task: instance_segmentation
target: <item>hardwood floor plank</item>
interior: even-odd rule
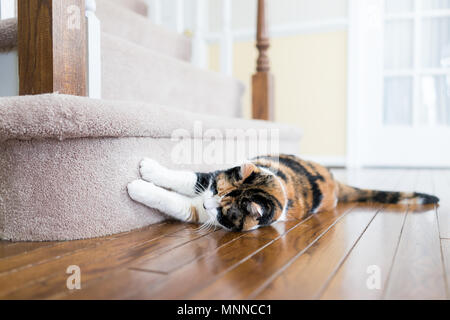
[[[259,248],[270,242],[270,240],[243,236],[220,248],[214,253],[201,258],[170,274],[170,276],[149,272],[133,270],[123,270],[119,273],[133,276],[121,278],[114,275],[91,284],[84,289],[70,294],[70,298],[77,299],[82,299],[85,297],[96,297],[97,292],[102,292],[101,288],[108,286],[110,289],[102,295],[104,299],[170,299],[185,298],[190,292],[194,288],[210,281],[219,274],[223,272],[237,263],[243,258],[249,255]],[[128,290],[120,290],[115,288],[125,288],[128,284]]]
[[[351,211],[334,225],[331,229],[304,252],[293,261],[283,270],[272,278],[259,290],[249,298],[264,299],[305,299],[316,298],[327,279],[334,271],[365,229],[377,212],[376,208],[363,209],[358,207]]]
[[[8,259],[0,259],[0,284],[1,282],[1,275],[4,273],[31,267],[38,264],[72,254],[78,250],[86,250],[97,246],[104,242],[116,239],[127,238],[146,239],[161,235],[160,232],[164,232],[168,233],[177,231],[185,227],[180,225],[172,224],[167,226],[163,223],[156,225],[147,227],[142,229],[116,235],[98,238],[60,242],[53,242],[50,246],[37,247],[31,252],[26,251],[8,258]],[[28,243],[23,243],[24,247],[28,244],[33,244],[33,242]]]
[[[3,259],[9,258],[13,256],[26,253],[28,254],[32,251],[39,248],[47,248],[53,246],[57,244],[57,242],[18,242],[0,241],[0,261]]]
[[[19,270],[0,274],[0,297],[7,298],[21,297],[26,298],[43,298],[56,293],[67,290],[65,285],[67,277],[66,270],[69,265],[78,265],[81,269],[84,281],[97,277],[100,277],[116,268],[148,255],[156,254],[187,242],[193,238],[202,236],[202,234],[195,232],[193,226],[179,223],[168,223],[156,228],[149,228],[141,232],[132,232],[124,236],[105,241],[98,245],[72,252],[68,255],[60,256],[51,260]],[[166,235],[178,232],[183,232],[187,228],[192,228],[192,238],[186,237],[171,237]]]
[[[110,274],[106,277],[100,279],[93,285],[86,287],[83,284],[81,290],[75,290],[67,292],[63,295],[56,295],[51,297],[51,299],[80,300],[95,300],[99,299],[110,300],[125,299],[133,292],[144,290],[144,289],[167,276],[161,274],[149,272],[144,272],[127,269],[126,268]]]
[[[450,171],[421,171],[417,174],[418,191],[437,193],[442,202],[437,212],[430,206],[423,214],[400,206],[362,206],[358,204],[339,205],[336,212],[320,213],[304,221],[287,221],[246,233],[234,233],[218,230],[211,232],[197,231],[199,226],[169,222],[122,234],[96,239],[50,243],[12,243],[0,240],[0,299],[171,299],[266,298],[273,299],[316,298],[329,299],[356,298],[360,299],[389,298],[445,298],[450,284],[450,239],[438,239],[447,232],[448,208],[446,198],[450,192]],[[400,179],[400,183],[395,189],[409,190],[415,185],[414,170],[393,170],[366,169],[362,170],[337,170],[334,176],[355,186],[389,190]],[[381,272],[382,290],[368,290],[366,286],[368,265],[379,265]],[[66,287],[68,265],[78,265],[81,269],[81,290],[69,291]]]
[[[437,210],[438,214],[438,221],[439,225],[440,237],[450,239],[450,170],[434,170],[433,173],[433,178],[435,190],[436,195],[440,198],[439,206]]]
[[[293,259],[282,269],[267,280],[265,284],[253,293],[249,298],[264,299],[308,299],[317,298],[330,278],[336,271],[342,262],[366,229],[381,207],[380,205],[369,205],[367,206],[359,205],[338,221],[330,230],[317,240],[313,245]],[[365,187],[377,189],[381,187],[392,186],[396,183],[399,177],[399,171],[393,171],[387,183],[384,175],[383,178],[365,174],[363,175],[356,172],[354,176],[349,176],[349,183],[353,185],[362,185]]]
[[[344,204],[339,206],[335,211],[317,213],[282,237],[278,239],[260,251],[244,262],[232,269],[217,280],[194,294],[189,298],[196,299],[246,299],[250,294],[263,285],[266,280],[303,250],[309,246],[318,237],[325,232],[339,219],[354,208],[357,204]]]
[[[114,278],[113,284],[108,285],[120,287],[126,286],[123,281],[129,281],[130,278],[137,282],[130,283],[129,286],[135,289],[126,291],[113,289],[106,297],[110,299],[164,299],[185,298],[194,290],[207,284],[218,276],[226,271],[269,243],[275,238],[299,224],[301,222],[295,221],[289,221],[285,222],[281,222],[271,227],[263,228],[256,232],[246,233],[227,243],[212,250],[205,252],[201,257],[174,271],[167,276],[156,275],[149,272],[132,270],[120,271],[126,275],[122,282],[121,277]],[[85,296],[91,297],[96,295],[106,283],[111,283],[110,279],[106,278],[91,284],[84,290],[70,295],[71,298],[81,298]],[[147,266],[144,264],[139,266],[144,270]]]
[[[361,238],[352,250],[344,262],[325,288],[321,295],[321,299],[380,299],[396,252],[401,232],[405,219],[408,207],[405,205],[390,205],[384,207],[376,216]],[[417,175],[417,171],[407,170],[402,172],[400,181],[393,190],[404,191],[414,191]],[[366,283],[369,277],[368,270],[369,266],[376,266],[380,272],[380,288],[368,287]]]
[[[182,247],[171,250],[160,256],[148,259],[143,259],[130,266],[130,268],[143,271],[169,273],[216,250],[222,246],[242,236],[263,238],[271,240],[286,232],[299,222],[293,220],[282,223],[276,224],[267,228],[259,229],[249,233],[245,233],[229,232],[221,229],[197,240],[193,241]]]
[[[450,239],[443,239],[441,240],[441,244],[443,255],[445,272],[446,284],[446,289],[447,299],[450,299]]]
[[[444,277],[436,210],[433,208],[423,212],[408,211],[399,244],[398,249],[387,284],[384,298],[389,299],[442,299],[446,297]],[[417,191],[433,193],[433,186],[431,178],[431,173],[428,171],[420,170],[417,186]]]
[[[189,243],[183,246],[175,248],[159,256],[137,262],[129,267],[136,270],[144,271],[164,273],[168,274],[204,256],[231,241],[244,235],[240,233],[233,233],[222,230],[217,230],[217,231]]]

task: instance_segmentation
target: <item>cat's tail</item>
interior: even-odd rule
[[[338,198],[339,202],[373,202],[391,204],[414,204],[418,205],[435,204],[439,203],[439,198],[433,195],[414,192],[394,192],[373,190],[361,189],[349,186],[342,183],[338,182]]]

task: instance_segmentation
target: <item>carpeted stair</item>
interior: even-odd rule
[[[130,2],[123,0],[96,0],[97,5],[97,9],[96,13],[101,22],[102,32],[107,33],[134,43],[143,47],[165,55],[166,56],[186,61],[190,61],[191,57],[191,42],[188,37],[175,33],[153,24],[147,18],[143,16],[144,12],[143,9],[137,10],[140,14],[130,10],[125,9],[120,4],[128,4],[133,8],[138,8],[139,1]]]
[[[138,162],[145,157],[151,157],[170,167],[208,171],[227,167],[245,159],[236,151],[239,147],[256,141],[243,141],[227,144],[230,140],[226,133],[248,130],[278,130],[280,152],[297,153],[301,134],[297,128],[268,122],[239,119],[243,86],[236,80],[216,73],[196,68],[188,63],[191,43],[189,39],[152,25],[143,15],[145,8],[139,0],[97,0],[99,16],[102,24],[102,76],[103,96],[102,100],[56,94],[0,98],[0,239],[41,241],[46,240],[68,240],[95,237],[131,230],[166,219],[164,215],[131,201],[126,192],[126,184],[138,176]],[[173,133],[181,130],[188,135],[184,142],[194,146],[199,141],[226,154],[234,163],[223,162],[212,164],[195,162],[173,163],[173,154],[180,142],[171,139]],[[12,50],[16,45],[16,20],[0,21],[0,51]],[[205,141],[204,133],[210,128],[219,138]],[[255,151],[248,156],[259,154]]]

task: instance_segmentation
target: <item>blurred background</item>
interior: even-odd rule
[[[450,0],[267,0],[270,43],[268,53],[275,80],[275,121],[294,124],[304,131],[300,153],[304,157],[332,166],[419,167],[450,167]],[[257,0],[149,0],[149,17],[155,22],[194,38],[194,51],[193,62],[198,66],[227,74],[239,79],[246,85],[243,114],[247,118],[251,118],[251,76],[254,72],[257,53],[255,46]]]

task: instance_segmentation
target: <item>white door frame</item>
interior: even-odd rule
[[[417,124],[417,112],[414,112],[413,127],[387,126],[380,126],[382,121],[383,85],[385,75],[401,75],[402,71],[385,71],[383,62],[384,50],[383,30],[384,26],[384,0],[349,0],[348,59],[348,99],[347,122],[347,167],[376,166],[402,166],[435,167],[450,167],[450,126],[421,126]],[[413,110],[417,110],[420,74],[430,74],[430,69],[421,69],[419,60],[416,53],[414,57],[413,75],[414,89]],[[428,17],[449,16],[449,10],[428,12],[426,15],[416,10],[421,0],[415,0],[416,11],[408,14],[394,14],[392,18],[396,19],[400,16],[408,18],[414,18],[416,24],[420,19],[420,15]],[[415,53],[419,52],[420,41],[417,41],[418,33],[415,29],[414,34]],[[397,142],[382,144],[391,140]],[[401,149],[401,158],[397,155]]]
[[[349,0],[348,5],[348,72],[347,97],[348,101],[347,110],[347,167],[356,168],[363,166],[362,157],[364,150],[364,142],[367,141],[367,132],[364,128],[365,119],[362,108],[368,101],[368,95],[367,88],[371,86],[375,87],[379,86],[374,77],[366,76],[371,73],[376,72],[375,67],[380,65],[380,57],[373,56],[373,64],[367,62],[370,56],[365,43],[372,41],[383,42],[377,39],[381,34],[380,28],[382,28],[381,19],[383,4],[383,0]]]

